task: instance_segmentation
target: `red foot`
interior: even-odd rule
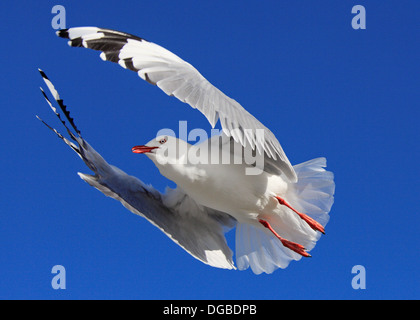
[[[267,221],[260,219],[259,220],[259,221],[263,226],[267,228],[282,242],[283,246],[284,246],[297,253],[305,257],[311,257],[311,255],[305,251],[305,248],[301,245],[297,243],[292,242],[279,236],[276,232]]]
[[[304,220],[313,230],[323,232],[321,233],[325,234],[325,230],[323,226],[315,220],[305,214],[299,212],[292,207],[282,198],[278,196],[274,197],[277,199],[280,204],[286,206],[300,216],[300,218]]]

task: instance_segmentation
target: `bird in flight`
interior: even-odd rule
[[[133,146],[132,152],[145,155],[152,160],[163,176],[176,183],[177,187],[162,193],[116,167],[109,164],[83,138],[68,110],[51,81],[43,71],[39,70],[48,89],[58,105],[64,118],[41,88],[43,94],[50,107],[65,127],[68,138],[39,118],[46,125],[77,153],[94,174],[77,173],[83,180],[106,195],[119,201],[130,211],[145,218],[195,258],[213,267],[244,270],[250,267],[255,274],[271,273],[278,268],[286,268],[291,261],[310,256],[309,252],[324,233],[334,199],[335,184],[332,172],[326,171],[326,158],[318,158],[292,166],[274,134],[240,105],[211,84],[191,65],[163,47],[136,36],[118,31],[93,27],[78,27],[58,31],[57,36],[68,39],[69,45],[101,51],[100,57],[135,72],[143,79],[201,112],[214,127],[219,120],[223,131],[206,141],[194,145],[172,136],[159,135],[143,145]],[[235,247],[236,265],[233,261],[233,252],[226,243],[225,232],[236,227]]]

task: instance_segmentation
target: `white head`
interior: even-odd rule
[[[147,155],[155,164],[159,169],[167,165],[174,165],[182,163],[188,152],[188,148],[190,145],[184,141],[171,136],[163,135],[155,138],[150,141],[145,145],[135,146],[131,149],[133,153],[141,153]]]
[[[189,162],[188,154],[191,149],[192,145],[183,140],[171,136],[161,135],[150,141],[145,145],[136,146],[132,148],[132,152],[137,153],[142,153],[148,156],[148,158],[152,160],[162,175],[176,183],[176,184],[182,188],[190,186],[191,180],[195,180],[201,178],[205,173],[202,168],[200,168]]]

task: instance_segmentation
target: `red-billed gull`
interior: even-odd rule
[[[124,68],[135,71],[143,79],[203,113],[213,127],[219,119],[223,130],[222,135],[214,136],[204,143],[193,145],[169,135],[160,135],[149,142],[132,148],[133,153],[144,153],[155,163],[161,174],[177,184],[177,189],[169,189],[163,194],[134,177],[109,164],[84,140],[55,88],[44,72],[40,71],[47,86],[70,124],[68,127],[43,91],[46,100],[66,128],[72,142],[53,128],[47,125],[75,151],[95,174],[91,175],[79,173],[81,178],[108,196],[118,200],[129,210],[145,218],[193,256],[206,264],[219,268],[234,269],[233,254],[226,242],[224,232],[236,226],[236,267],[241,270],[251,267],[254,273],[272,273],[275,269],[287,267],[290,261],[310,256],[308,252],[314,247],[328,221],[335,188],[332,173],[324,169],[326,162],[325,158],[317,158],[292,167],[274,134],[234,100],[228,97],[212,85],[191,65],[164,48],[141,38],[122,32],[94,27],[81,27],[57,31],[60,37],[69,39],[69,45],[102,51],[101,59],[118,63]]]

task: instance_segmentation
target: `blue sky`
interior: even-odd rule
[[[1,214],[0,231],[0,298],[29,299],[407,299],[420,298],[419,260],[419,170],[416,166],[419,158],[419,71],[420,1],[186,1],[102,1],[1,1],[0,22],[2,33],[2,76],[0,82],[2,98]],[[201,114],[139,79],[136,74],[100,60],[96,52],[68,47],[65,41],[56,37],[51,25],[52,7],[58,3],[66,7],[66,26],[99,26],[129,32],[164,46],[195,66],[209,81],[240,103],[275,133],[292,163],[296,164],[320,156],[327,156],[328,168],[336,174],[336,196],[326,233],[311,253],[313,258],[291,263],[288,268],[269,275],[256,276],[250,271],[228,271],[210,267],[191,257],[148,222],[130,213],[114,200],[107,198],[81,180],[75,172],[90,172],[75,154],[36,119],[36,113],[59,129],[59,125],[38,91],[42,83],[37,67],[44,69],[56,86],[87,141],[111,163],[161,190],[168,184],[149,159],[131,153],[131,147],[149,141],[162,128],[178,129],[178,120],[187,120],[189,129],[211,127]],[[353,30],[351,9],[356,3],[366,7],[366,30]],[[53,290],[51,269],[55,264],[66,267],[66,290]],[[354,290],[351,285],[353,265],[363,265],[366,270],[366,290]],[[234,238],[232,232],[227,235],[232,249]]]

